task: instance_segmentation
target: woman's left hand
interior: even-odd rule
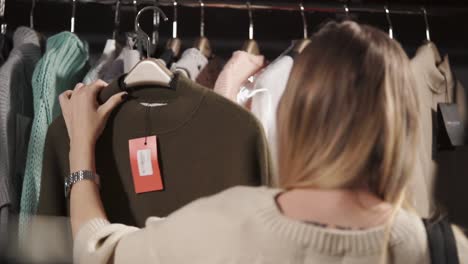
[[[110,114],[115,107],[125,100],[127,93],[123,92],[113,95],[108,101],[101,105],[98,104],[97,100],[97,96],[100,91],[108,85],[103,81],[99,80],[89,85],[84,85],[80,83],[75,86],[74,90],[67,90],[59,96],[59,101],[65,121],[71,144],[77,146],[93,146],[104,129],[106,122]]]

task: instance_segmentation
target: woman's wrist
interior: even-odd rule
[[[81,170],[87,170],[95,172],[95,149],[94,144],[85,144],[77,142],[71,142],[70,147],[69,159],[70,163],[70,172],[75,172]]]

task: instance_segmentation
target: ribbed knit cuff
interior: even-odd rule
[[[111,224],[108,220],[100,218],[94,218],[83,225],[79,230],[74,240],[73,250],[73,254],[74,264],[78,260],[79,256],[80,256],[86,252],[89,246],[89,242],[94,234],[99,230]]]
[[[79,248],[84,248],[85,246],[84,244],[88,241],[90,237],[94,234],[100,229],[111,223],[108,220],[100,218],[94,218],[83,225],[79,230],[74,241],[76,245],[81,247]],[[82,246],[79,245],[81,244]]]

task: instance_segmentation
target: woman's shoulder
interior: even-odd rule
[[[414,260],[419,260],[415,263],[429,263],[429,250],[426,230],[421,217],[412,211],[401,209],[397,212],[392,228],[392,231],[390,237],[390,247],[395,257],[401,261]],[[422,260],[428,262],[419,262]],[[394,263],[400,263],[399,261]]]
[[[272,199],[282,190],[265,187],[259,187],[237,186],[225,190],[221,192],[211,196],[199,199],[193,202],[186,207],[185,210],[208,211],[216,212],[218,214],[231,214],[242,215],[256,212],[260,209],[271,204]]]
[[[172,221],[199,218],[209,218],[213,220],[220,219],[229,219],[229,223],[237,219],[241,220],[242,218],[247,217],[261,209],[271,204],[272,199],[282,190],[264,187],[235,186],[213,195],[197,199],[169,215],[167,218]]]

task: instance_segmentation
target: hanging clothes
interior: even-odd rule
[[[159,57],[165,64],[166,66],[170,68],[170,67],[173,63],[175,58],[175,56],[174,52],[170,49],[166,49]]]
[[[176,72],[180,72],[190,79],[195,81],[201,71],[208,63],[208,59],[203,55],[201,51],[195,48],[189,48],[183,52],[180,59],[175,63],[171,67],[171,71]]]
[[[251,111],[258,119],[264,128],[272,160],[272,169],[273,185],[278,183],[277,167],[278,165],[278,153],[277,130],[277,111],[280,100],[286,88],[290,73],[293,66],[293,57],[286,55],[279,58],[269,65],[266,68],[256,79],[253,91],[262,91],[257,93],[253,93],[251,104]]]
[[[12,45],[10,40],[6,35],[2,34],[0,34],[0,66],[6,61],[10,52],[12,48]]]
[[[441,57],[434,43],[427,43],[420,47],[411,62],[418,84],[418,94],[421,104],[420,119],[422,123],[422,142],[416,167],[417,173],[410,183],[410,188],[412,196],[413,204],[420,215],[424,217],[428,217],[434,209],[434,184],[436,169],[435,157],[437,152],[437,105],[440,103],[451,103],[456,102],[456,98],[464,98],[464,90],[460,83],[455,80],[451,71],[448,56]],[[465,109],[465,102],[457,100],[460,106]],[[460,111],[462,115],[464,110]]]
[[[36,213],[39,197],[40,183],[43,159],[43,154],[46,137],[46,133],[49,125],[61,112],[60,106],[58,102],[58,97],[64,90],[71,89],[82,80],[87,71],[88,49],[87,44],[81,41],[75,34],[68,32],[62,32],[48,39],[46,52],[35,68],[32,80],[34,107],[34,116],[29,144],[27,154],[27,159],[21,199],[20,214],[19,222],[20,226],[20,233],[25,232],[31,218],[31,214]]]
[[[104,72],[114,61],[121,52],[121,48],[114,39],[107,39],[106,43],[102,54],[95,66],[88,72],[83,81],[85,85],[89,84],[99,79],[104,79]]]
[[[259,55],[253,55],[244,51],[235,51],[232,56],[230,60],[226,63],[215,84],[214,91],[219,94],[235,102],[237,101],[237,95],[239,92],[243,83],[251,76],[253,75],[264,66],[265,61],[263,56]]]
[[[5,62],[0,69],[0,157],[2,157],[2,162],[0,162],[0,240],[7,238],[8,222],[8,216],[10,212],[19,213],[19,204],[27,150],[31,126],[31,122],[34,115],[31,81],[34,69],[41,56],[41,40],[38,34],[34,30],[24,27],[19,27],[15,32],[13,36],[13,49]]]
[[[217,56],[213,56],[213,57],[209,59],[208,64],[201,70],[200,74],[196,77],[196,82],[205,87],[212,89],[214,89],[215,84],[226,62],[226,61],[221,58]]]
[[[117,58],[115,59],[109,67],[103,68],[102,76],[102,80],[106,82],[110,82],[125,73],[128,73],[140,60],[140,53],[136,50],[132,49],[128,47],[124,47]]]

